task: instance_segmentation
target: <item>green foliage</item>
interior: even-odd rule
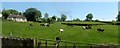
[[[56,15],[52,16],[52,20],[56,21],[56,16],[54,16]]]
[[[49,22],[49,18],[48,15],[49,17],[48,13],[45,13],[44,18],[44,22],[48,23]]]
[[[116,21],[112,20],[112,24],[115,25]]]
[[[61,17],[61,21],[66,21],[67,17],[65,14],[62,14]]]
[[[51,22],[51,23],[55,23],[56,22],[56,18],[58,18],[54,15],[53,17],[52,15]]]
[[[23,15],[23,13],[21,12],[19,12],[19,15]]]
[[[61,21],[61,19],[59,18],[57,18],[57,21]]]
[[[27,18],[28,21],[38,21],[40,17],[41,18],[42,17],[41,12],[35,8],[28,8],[24,13],[24,14]]]
[[[98,18],[97,20],[96,18],[95,22],[99,22]]]
[[[78,21],[79,23],[80,19],[78,18],[72,20],[74,21]]]
[[[7,18],[10,14],[11,13],[7,10],[3,10],[2,12],[3,18],[7,19]]]
[[[11,14],[18,15],[19,14],[17,10],[10,9],[6,10],[4,8],[2,12],[3,18],[7,19],[7,17]]]
[[[51,23],[52,21],[52,19],[50,18],[45,19],[47,18],[41,18],[41,22],[44,23]]]
[[[42,22],[51,23],[55,23],[56,22],[56,18],[57,18],[54,14],[51,18],[47,17],[49,16],[48,13],[45,13],[44,18],[42,18]]]
[[[46,22],[46,19],[44,18],[39,19],[42,21],[40,22]]]
[[[92,21],[93,16],[92,13],[89,13],[86,17],[86,21]]]
[[[47,23],[51,23],[51,18],[48,18],[47,21]]]
[[[49,15],[47,14],[49,13],[45,13],[44,18],[46,18],[47,19]]]
[[[117,20],[120,21],[120,10],[118,13]]]

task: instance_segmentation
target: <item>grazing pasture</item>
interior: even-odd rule
[[[50,39],[55,40],[56,36],[60,36],[61,40],[70,41],[82,43],[88,43],[103,44],[118,44],[118,26],[116,25],[100,25],[92,26],[92,29],[86,30],[83,29],[82,26],[77,26],[71,27],[66,25],[62,25],[61,22],[57,22],[53,24],[50,25],[50,27],[41,27],[40,24],[42,23],[33,22],[29,22],[31,23],[27,22],[26,23],[16,22],[4,20],[2,23],[2,36],[9,36],[10,32],[12,32],[12,35],[16,37],[27,37],[39,39],[39,38]],[[104,32],[99,32],[98,33],[97,28],[104,28]],[[60,35],[59,29],[62,28],[64,29],[64,32],[61,34]],[[89,23],[93,24],[91,23],[95,24],[95,22],[86,22],[88,23],[81,22],[85,24]],[[34,26],[31,28],[29,28],[29,25],[30,23]],[[97,24],[99,23],[97,22],[96,22]]]

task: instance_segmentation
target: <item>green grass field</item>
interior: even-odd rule
[[[71,27],[66,25],[62,25],[61,22],[57,22],[53,24],[52,23],[50,27],[41,27],[40,28],[39,23],[35,22],[30,22],[24,23],[9,21],[3,21],[2,24],[2,35],[5,36],[9,36],[9,33],[12,32],[13,34],[13,36],[18,37],[26,37],[35,38],[40,39],[38,38],[50,39],[55,40],[56,35],[57,36],[60,36],[62,40],[69,41],[77,42],[82,43],[88,43],[103,44],[108,44],[112,43],[114,44],[118,44],[118,26],[116,25],[102,25],[92,26],[92,29],[88,30],[86,30],[82,29],[82,28],[81,26],[77,26]],[[105,31],[103,32],[98,32],[96,29],[100,27],[105,29]],[[62,28],[64,29],[64,32],[61,34],[59,33],[59,29]],[[34,24],[33,25],[33,26],[31,29],[29,26],[30,23]],[[88,23],[92,23],[90,22],[85,22],[86,24]]]

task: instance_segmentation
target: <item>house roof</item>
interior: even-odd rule
[[[27,18],[25,16],[21,15],[9,15],[8,18],[12,18],[10,17],[17,18]]]

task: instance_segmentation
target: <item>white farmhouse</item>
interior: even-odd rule
[[[9,15],[7,19],[10,20],[12,20],[18,22],[27,22],[27,18],[25,16],[19,15]]]

